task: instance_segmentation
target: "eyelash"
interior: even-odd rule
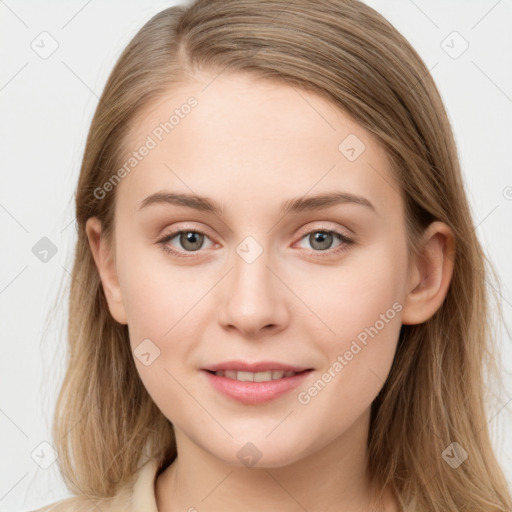
[[[336,247],[335,249],[322,251],[309,251],[315,254],[315,257],[324,258],[329,258],[337,255],[347,250],[349,246],[355,243],[353,239],[335,230],[316,228],[318,229],[310,230],[301,236],[300,240],[313,233],[333,234],[343,243]],[[172,232],[166,235],[157,242],[165,252],[172,255],[177,258],[194,258],[198,256],[192,255],[194,253],[200,251],[188,251],[192,254],[186,256],[183,251],[179,251],[167,245],[167,243],[177,235],[184,233],[194,233],[202,235],[209,238],[207,234],[200,230],[196,229],[180,229]]]

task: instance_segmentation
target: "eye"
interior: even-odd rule
[[[314,253],[325,252],[328,254],[315,254],[315,256],[323,257],[327,257],[335,255],[343,251],[348,249],[349,246],[355,243],[353,239],[344,234],[334,230],[315,229],[302,236],[301,240],[306,239],[312,248]],[[329,250],[337,238],[340,242],[333,250]]]
[[[193,258],[197,256],[193,252],[199,252],[203,247],[205,239],[210,240],[206,233],[196,229],[183,229],[176,230],[166,235],[158,241],[164,251],[171,254],[177,258]],[[329,229],[315,229],[302,236],[301,240],[305,239],[311,244],[313,256],[322,258],[327,257],[332,257],[348,249],[349,246],[355,243],[353,239],[346,235],[335,230]],[[175,239],[181,247],[177,248],[173,245],[168,244]],[[330,250],[333,242],[337,239],[340,243],[332,250]],[[211,246],[216,245],[212,242]]]
[[[195,255],[186,255],[187,252],[196,252],[203,248],[203,245],[205,238],[210,239],[207,235],[201,231],[189,229],[183,229],[181,230],[177,230],[164,236],[164,237],[157,242],[161,245],[163,250],[174,255],[179,258],[182,257],[195,257]],[[182,249],[178,250],[168,243],[177,238],[177,242],[181,245]]]

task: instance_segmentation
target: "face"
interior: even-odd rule
[[[241,466],[244,455],[254,455],[254,466],[275,467],[288,464],[322,449],[345,436],[364,417],[390,371],[402,322],[402,305],[408,289],[408,264],[403,203],[386,155],[371,134],[325,100],[313,94],[269,81],[259,81],[242,74],[221,74],[202,92],[214,75],[197,75],[197,81],[172,90],[136,124],[128,145],[138,155],[116,188],[115,231],[115,271],[119,288],[118,303],[110,296],[109,303],[113,317],[129,326],[130,340],[139,374],[153,400],[182,436],[204,451],[228,463]],[[244,373],[213,377],[206,369],[231,361],[246,363],[270,362],[277,369],[286,365],[309,371],[265,384],[238,382],[231,377],[254,378]],[[169,194],[204,196],[209,201],[186,202]],[[322,195],[339,196],[337,201],[313,200]],[[268,372],[255,378],[269,379]]]

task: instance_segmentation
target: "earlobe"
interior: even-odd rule
[[[115,264],[111,248],[105,239],[101,235],[101,221],[96,217],[92,217],[87,220],[85,228],[89,243],[90,248],[102,283],[103,290],[109,306],[110,313],[117,322],[123,324],[127,324],[127,319],[118,278],[116,271]]]
[[[402,323],[411,325],[423,323],[435,314],[445,299],[453,273],[455,254],[455,240],[452,230],[444,223],[437,221],[432,223],[425,231],[421,253],[416,261],[412,263],[409,274],[408,291],[404,303],[402,318]]]

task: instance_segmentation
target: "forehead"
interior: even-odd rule
[[[175,191],[213,197],[219,201],[248,211],[273,204],[278,208],[284,199],[334,190],[345,191],[367,197],[379,209],[399,208],[400,192],[392,174],[387,155],[374,136],[330,102],[311,92],[273,81],[257,79],[246,74],[235,73],[218,75],[203,73],[197,75],[197,80],[173,88],[139,116],[131,128],[124,164],[128,171],[118,187],[118,201],[135,209],[146,196],[159,191]]]

